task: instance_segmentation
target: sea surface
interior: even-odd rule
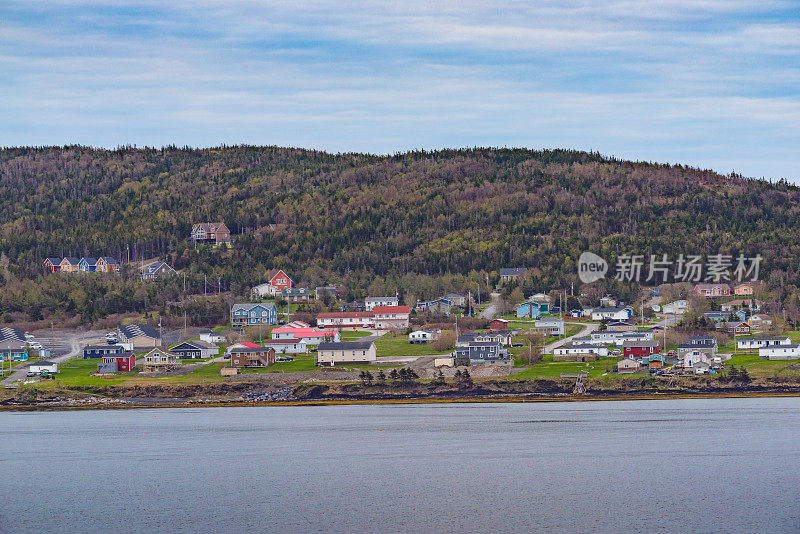
[[[52,412],[0,413],[0,532],[63,532],[68,533],[167,532],[213,533],[286,532],[800,532],[800,398],[759,398],[598,402],[377,405],[147,409]]]

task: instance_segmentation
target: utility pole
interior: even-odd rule
[[[204,299],[206,299],[207,295],[207,277],[204,273]]]

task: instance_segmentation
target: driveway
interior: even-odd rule
[[[557,348],[567,343],[571,342],[574,338],[588,335],[599,328],[599,324],[595,323],[569,322],[565,322],[565,324],[574,324],[583,325],[583,329],[577,333],[566,338],[558,340],[545,346],[543,353],[550,354]]]
[[[501,295],[495,292],[491,294],[491,301],[489,305],[479,314],[479,318],[484,319],[491,320],[495,315],[499,307],[499,302]]]

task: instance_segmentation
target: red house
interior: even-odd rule
[[[490,331],[495,332],[504,331],[508,329],[508,321],[501,319],[493,319],[488,325]]]
[[[230,231],[224,222],[206,222],[202,223],[193,224],[191,232],[191,236],[196,244],[217,245],[224,243],[228,244],[231,242]]]
[[[121,354],[112,354],[102,357],[102,361],[98,365],[98,372],[127,372],[132,371],[135,366],[135,354],[132,352],[125,352]]]
[[[623,356],[629,358],[640,358],[660,353],[658,342],[654,340],[649,341],[635,341],[625,342],[623,345]]]
[[[715,297],[730,296],[730,286],[727,284],[697,284],[694,289],[696,295],[708,298],[711,297]]]
[[[60,270],[62,258],[48,257],[44,262],[44,267],[46,271],[55,272]]]
[[[293,282],[291,278],[282,270],[273,270],[268,273],[268,281],[269,285],[275,289],[277,293],[284,289],[291,289]]]

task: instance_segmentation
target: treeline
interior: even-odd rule
[[[122,283],[84,278],[65,282],[43,275],[41,263],[49,255],[112,255],[120,259],[162,258],[187,273],[190,294],[202,292],[197,284],[244,296],[252,285],[264,281],[266,271],[279,265],[304,285],[341,284],[347,297],[399,291],[423,300],[451,291],[487,291],[486,278],[505,266],[529,266],[532,276],[525,290],[541,291],[578,285],[575,261],[582,251],[591,250],[612,261],[619,253],[656,254],[761,253],[764,272],[780,301],[796,299],[800,282],[800,189],[782,182],[776,184],[682,167],[628,162],[584,152],[487,149],[412,152],[386,157],[263,147],[182,148],[101,150],[70,146],[0,149],[0,268],[5,296],[0,297],[0,313],[24,312],[32,317],[66,308],[87,317],[154,306],[181,299],[184,280],[143,288],[132,275]],[[195,250],[188,238],[192,222],[225,220],[236,242],[232,251]],[[65,291],[89,294],[64,300]]]

